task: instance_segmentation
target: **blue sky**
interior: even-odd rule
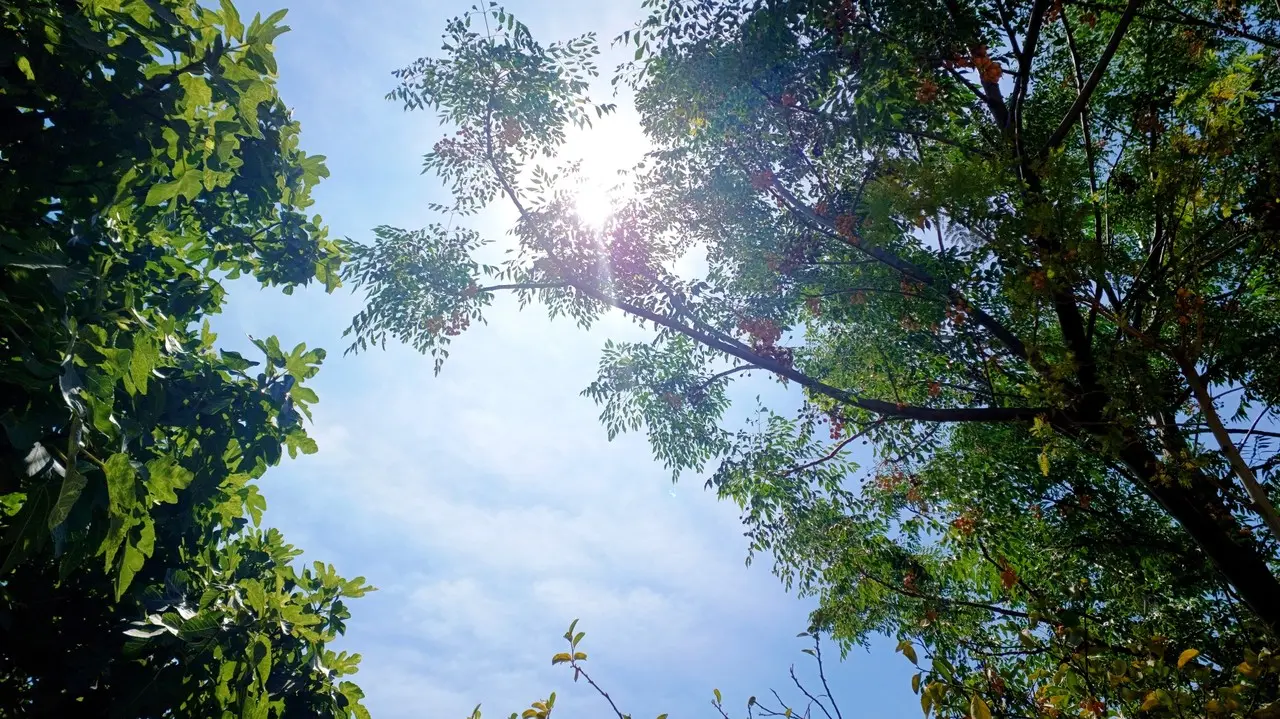
[[[481,701],[489,717],[504,717],[557,690],[557,716],[570,719],[605,716],[608,706],[549,661],[569,620],[580,616],[594,675],[634,717],[712,717],[711,690],[719,687],[732,710],[773,687],[789,698],[788,665],[806,670],[809,659],[799,652],[809,604],[786,593],[765,562],[744,567],[746,545],[734,506],[717,502],[695,476],[673,486],[638,434],[608,442],[590,401],[577,395],[592,378],[604,339],[635,336],[635,327],[613,315],[588,332],[500,301],[483,325],[458,338],[441,377],[432,377],[430,361],[403,347],[343,358],[341,332],[359,306],[358,296],[307,291],[288,297],[237,282],[227,312],[216,323],[225,346],[241,346],[247,333],[328,348],[331,357],[313,385],[321,397],[312,431],[321,453],[287,462],[267,475],[268,519],[313,558],[331,562],[346,576],[365,576],[381,590],[355,603],[344,646],[365,656],[358,679],[376,718],[465,717]],[[406,113],[382,97],[393,86],[390,71],[437,50],[444,21],[468,9],[465,0],[346,2],[339,0],[295,0],[286,21],[294,30],[277,40],[281,93],[302,124],[305,149],[326,155],[332,176],[317,190],[317,208],[337,235],[365,241],[378,223],[414,229],[436,220],[425,206],[443,196],[437,180],[419,174],[421,157],[440,132],[433,117]],[[886,641],[827,668],[847,716],[917,717],[920,709],[909,688],[910,665]],[[639,4],[571,1],[509,3],[538,38],[549,41],[596,29],[606,41],[640,17]],[[621,97],[622,113],[572,141],[567,153],[587,159],[586,173],[602,180],[643,153],[642,138]],[[497,209],[470,223],[500,241],[508,213]],[[277,3],[240,0],[241,14],[274,10]],[[767,384],[748,388],[784,402],[790,400]],[[617,64],[606,49],[603,70]]]

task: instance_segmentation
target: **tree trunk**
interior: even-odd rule
[[[1212,516],[1212,507],[1221,504],[1215,495],[1170,482],[1164,482],[1156,477],[1157,459],[1134,438],[1127,442],[1128,446],[1121,454],[1122,459],[1140,481],[1142,488],[1166,510],[1183,528],[1249,608],[1274,634],[1280,635],[1280,582],[1270,569],[1264,557],[1232,536],[1226,527]],[[1196,483],[1201,488],[1209,486],[1206,480]]]

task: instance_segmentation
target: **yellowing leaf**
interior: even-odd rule
[[[1149,711],[1159,706],[1160,704],[1160,696],[1155,690],[1147,694],[1141,706],[1141,711]]]
[[[1049,475],[1050,467],[1050,460],[1047,452],[1042,452],[1039,456],[1039,464],[1042,474],[1047,477]]]
[[[1177,661],[1177,666],[1180,670],[1189,662],[1199,655],[1199,651],[1195,649],[1187,649],[1181,653]]]
[[[905,640],[901,646],[901,650],[905,657],[909,659],[914,664],[918,664],[918,658],[913,646],[910,642],[905,642]]]
[[[913,676],[911,681],[913,692],[919,694],[920,687],[921,681],[921,675],[918,673]]]
[[[561,652],[554,655],[551,661],[553,665],[569,662],[573,659],[570,654]]]
[[[931,692],[927,691],[921,694],[921,706],[924,716],[927,717],[930,715],[933,703],[933,698]]]
[[[717,689],[713,689],[713,694],[717,703],[721,703],[722,699],[721,692]]]
[[[975,694],[971,699],[970,712],[971,719],[993,719],[989,707],[981,697]]]

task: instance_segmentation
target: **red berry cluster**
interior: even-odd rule
[[[830,438],[833,440],[838,440],[842,438],[845,432],[846,425],[846,421],[842,414],[835,413],[830,416]]]
[[[776,344],[783,333],[776,323],[766,318],[743,317],[738,324],[738,329],[748,336],[753,351],[757,354],[770,359],[785,367],[791,367],[794,359],[793,351],[786,347],[781,347]]]
[[[519,142],[523,136],[524,132],[518,121],[512,118],[505,118],[501,124],[501,129],[498,135],[499,143],[503,146],[513,145]]]
[[[776,177],[772,171],[767,169],[752,174],[750,178],[751,183],[754,189],[762,191],[768,189],[774,184]]]
[[[931,103],[937,98],[940,89],[937,83],[928,78],[924,78],[921,82],[916,92],[916,99],[923,104],[927,104]]]
[[[877,488],[886,493],[891,493],[895,492],[904,484],[908,482],[910,478],[901,470],[895,468],[891,472],[879,474],[875,476],[875,483]]]
[[[471,320],[464,310],[456,310],[447,319],[441,316],[434,316],[426,320],[425,329],[433,335],[457,336],[468,328]]]
[[[835,223],[837,233],[851,243],[857,244],[860,240],[858,233],[857,221],[854,216],[847,214],[838,215]]]
[[[952,526],[963,536],[969,536],[974,533],[976,525],[976,521],[966,512],[952,522]]]
[[[442,138],[433,145],[433,153],[448,161],[463,163],[473,160],[483,154],[483,144],[476,132],[472,128],[464,127],[456,132],[454,137]]]
[[[1205,301],[1193,291],[1184,287],[1176,291],[1176,301],[1177,322],[1181,325],[1188,325],[1192,320],[1194,316],[1198,316],[1202,310]]]
[[[814,248],[806,243],[795,243],[787,246],[782,253],[766,253],[765,258],[766,267],[772,272],[788,275],[811,262],[813,257]]]
[[[958,299],[946,309],[946,317],[958,327],[964,326],[969,312],[969,308],[966,302],[962,299]]]
[[[649,245],[641,235],[628,225],[623,225],[615,228],[610,235],[608,249],[608,261],[610,270],[615,282],[621,286],[624,292],[632,295],[639,294],[647,290],[649,281],[644,276],[650,272],[651,252]]]
[[[999,81],[1003,73],[1002,67],[995,61],[990,58],[987,47],[982,44],[971,46],[969,56],[957,55],[952,59],[951,64],[958,67],[970,67],[975,68],[984,82],[995,83]]]

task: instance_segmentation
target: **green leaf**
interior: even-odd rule
[[[87,484],[87,478],[78,470],[77,463],[81,440],[82,421],[79,415],[74,414],[70,425],[64,478],[60,488],[58,497],[47,519],[47,527],[52,530],[64,522]]]
[[[155,184],[149,189],[144,202],[148,206],[157,206],[172,199],[177,196],[180,187],[180,183],[176,181]]]
[[[127,454],[117,453],[108,458],[104,464],[104,470],[107,486],[110,513],[114,516],[123,516],[136,504],[136,472]]]
[[[186,107],[185,116],[189,119],[194,119],[199,112],[212,103],[212,90],[203,76],[189,74],[184,74],[178,77],[179,84],[184,90],[184,100]]]
[[[139,335],[135,337],[130,359],[130,374],[134,385],[139,393],[146,394],[148,381],[159,360],[159,353],[157,344],[149,337]]]
[[[118,601],[131,583],[136,573],[142,569],[146,559],[153,553],[155,537],[154,530],[154,524],[148,516],[140,522],[139,536],[136,543],[125,543],[120,570],[116,579],[115,596]]]
[[[242,22],[238,11],[230,0],[220,0],[221,12],[226,31],[227,38],[239,41],[243,41],[245,28]]]
[[[265,510],[267,505],[265,497],[260,493],[257,487],[252,485],[246,488],[246,494],[244,500],[244,507],[249,514],[253,522],[254,526],[260,526],[262,515]]]
[[[104,564],[106,571],[110,571],[117,553],[126,540],[128,531],[134,525],[131,517],[116,515],[109,518],[107,533],[99,547],[98,552],[103,555],[105,560]]]
[[[267,682],[270,676],[270,672],[272,663],[272,654],[270,641],[264,636],[260,635],[253,645],[253,661],[260,685],[265,692]]]
[[[261,582],[256,579],[250,578],[241,580],[240,585],[244,592],[246,604],[256,613],[260,616],[264,614],[266,607],[266,592]]]
[[[716,703],[722,703],[722,696],[720,691],[716,688],[717,689],[713,689],[713,694],[715,698]]]
[[[202,185],[203,171],[192,168],[186,171],[178,180],[177,194],[181,195],[185,199],[189,201],[194,200],[200,193],[202,189]]]
[[[63,523],[69,515],[72,508],[81,495],[83,490],[87,484],[87,478],[73,465],[66,467],[66,474],[61,485],[58,497],[47,519],[47,528],[52,529]]]
[[[176,460],[169,457],[162,457],[150,461],[146,464],[147,472],[147,478],[145,483],[149,497],[153,502],[168,503],[176,503],[178,499],[177,492],[186,488],[194,478],[193,473],[178,464]]]
[[[30,82],[35,82],[35,76],[30,62],[28,58],[22,55],[18,55],[16,64],[19,70]]]

